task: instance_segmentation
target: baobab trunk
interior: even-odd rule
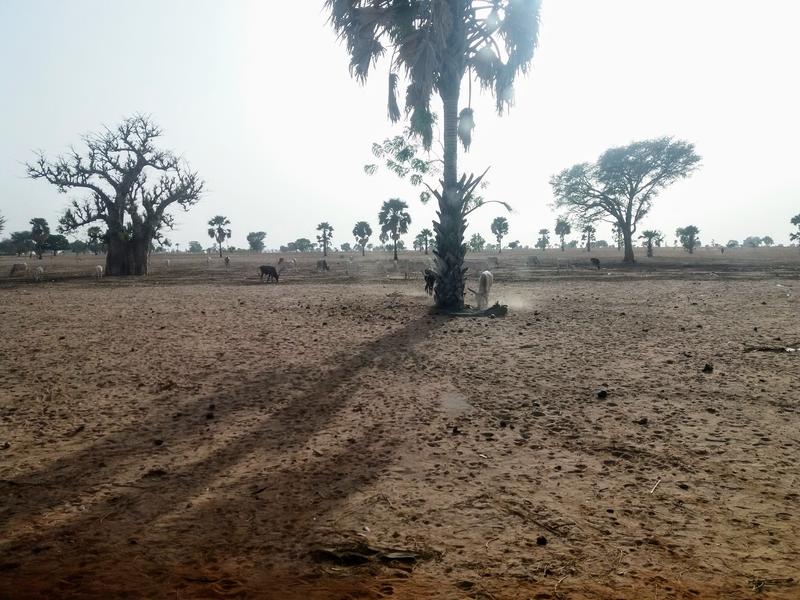
[[[127,240],[117,235],[109,234],[109,240],[105,271],[107,275],[116,276],[147,275],[147,250],[151,240],[139,239]]]
[[[622,229],[624,241],[624,259],[623,259],[625,263],[634,263],[635,261],[633,249],[632,236],[630,229],[626,227]]]

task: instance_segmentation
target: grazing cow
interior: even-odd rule
[[[318,260],[316,264],[316,269],[319,271],[329,271],[329,267],[326,260],[322,259],[324,260]]]
[[[37,282],[41,281],[42,278],[44,274],[44,270],[42,266],[37,266],[33,274],[34,280]]]
[[[228,268],[230,264],[230,258],[229,256],[225,256],[224,261],[226,268]]]
[[[477,308],[480,310],[485,310],[488,306],[489,293],[493,283],[493,274],[489,271],[484,271],[480,274],[479,283],[479,291],[469,290],[476,296]]]
[[[434,287],[437,279],[437,275],[432,269],[426,268],[423,272],[425,283],[425,292],[429,295],[433,295]]]
[[[600,260],[597,258],[590,258],[590,261],[593,266],[598,270],[600,270]]]
[[[21,263],[13,263],[9,276],[13,276],[16,273],[27,273],[29,269],[26,261]]]
[[[540,263],[539,258],[536,256],[528,256],[526,260],[526,265],[529,267],[533,266],[541,264]]]
[[[265,275],[267,276],[267,282],[274,278],[275,282],[277,283],[279,279],[279,274],[275,267],[267,265],[259,266],[259,273],[262,280]]]
[[[95,268],[95,277],[100,278],[102,278],[104,274],[104,269],[103,265],[96,265]]]

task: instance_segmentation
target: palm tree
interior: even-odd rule
[[[358,245],[361,246],[363,257],[365,254],[365,248],[373,232],[369,224],[365,221],[360,221],[355,224],[352,233],[355,238]]]
[[[568,220],[562,217],[558,217],[555,228],[555,234],[560,237],[560,241],[562,252],[564,252],[566,247],[565,240],[565,236],[571,234],[571,226]]]
[[[393,240],[394,250],[394,260],[398,260],[397,249],[397,242],[400,236],[407,233],[411,220],[410,215],[405,211],[408,207],[407,203],[397,198],[393,198],[384,202],[378,216],[378,220],[382,227],[382,235],[388,235]]]
[[[800,246],[800,214],[799,214],[791,218],[790,223],[799,229],[795,232],[790,233],[790,241],[796,241]]]
[[[659,231],[653,230],[645,230],[639,237],[646,240],[647,256],[652,258],[653,254],[653,247],[654,243],[658,243],[658,240],[664,236]]]
[[[498,217],[494,219],[491,225],[491,231],[495,236],[498,242],[498,250],[501,254],[502,250],[502,238],[508,234],[508,220],[504,217]]]
[[[351,58],[349,71],[360,81],[365,81],[373,64],[391,48],[388,113],[393,122],[399,121],[401,115],[396,96],[399,77],[397,71],[404,70],[409,81],[406,91],[406,109],[412,131],[420,136],[426,150],[432,146],[434,121],[430,104],[434,93],[438,93],[443,106],[443,188],[432,192],[438,203],[439,222],[433,222],[436,235],[436,272],[435,300],[440,309],[461,310],[464,304],[464,232],[473,194],[484,176],[458,176],[457,159],[459,138],[468,151],[474,126],[471,98],[459,113],[459,100],[462,78],[469,73],[470,90],[473,77],[484,87],[494,91],[498,111],[502,112],[513,101],[513,83],[517,74],[528,70],[538,40],[540,0],[332,0],[325,0],[333,28],[346,43]]]
[[[5,226],[6,220],[4,216],[0,214],[0,233],[3,231]]]
[[[220,259],[223,255],[223,249],[222,244],[226,239],[230,239],[231,235],[231,229],[226,227],[231,224],[227,217],[221,215],[217,215],[208,222],[209,227],[208,232],[209,237],[213,239],[217,242],[219,249],[219,253]]]
[[[333,227],[327,222],[322,222],[317,226],[317,230],[321,232],[317,237],[318,243],[322,244],[323,250],[323,256],[327,258],[327,252],[330,242],[332,238]]]
[[[420,245],[420,249],[424,249],[424,252],[427,256],[428,251],[431,246],[433,242],[433,233],[430,229],[426,228],[421,230],[416,239]]]

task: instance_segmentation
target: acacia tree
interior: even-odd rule
[[[70,244],[68,239],[64,236],[59,234],[51,235],[47,238],[46,249],[53,252],[53,256],[57,255],[59,251],[65,251],[70,249]]]
[[[411,220],[410,215],[405,211],[408,207],[407,203],[397,198],[393,198],[384,202],[378,216],[378,220],[382,227],[382,235],[387,235],[393,240],[394,260],[398,259],[397,251],[400,235],[407,233]]]
[[[790,233],[790,241],[798,242],[798,245],[800,245],[800,213],[791,218],[790,223],[797,227],[797,231]]]
[[[106,252],[106,245],[105,241],[106,237],[102,230],[99,226],[93,226],[88,228],[87,232],[88,242],[88,248],[97,256],[101,251]]]
[[[476,233],[472,235],[469,241],[469,247],[470,251],[477,252],[483,251],[486,243],[484,238],[480,234]]]
[[[692,255],[695,248],[700,245],[700,241],[697,237],[700,231],[695,225],[690,225],[685,227],[676,229],[676,235],[679,239],[682,246]]]
[[[562,252],[564,252],[566,247],[565,236],[571,234],[571,225],[568,220],[562,217],[558,217],[555,228],[555,233],[560,239],[560,243]]]
[[[586,248],[587,252],[591,252],[592,243],[594,242],[596,233],[596,228],[590,224],[586,224],[581,230],[582,235],[580,240],[585,243]]]
[[[171,228],[175,218],[166,211],[177,205],[186,211],[199,200],[204,184],[195,172],[190,171],[184,162],[169,151],[157,149],[156,144],[162,132],[147,116],[137,115],[126,119],[115,129],[105,128],[103,132],[84,136],[85,153],[71,147],[69,153],[50,162],[41,153],[33,163],[26,164],[28,177],[42,179],[56,186],[59,192],[64,193],[71,189],[86,190],[91,196],[84,200],[74,200],[59,221],[61,234],[73,232],[88,224],[102,222],[106,227],[106,274],[111,275],[142,275],[147,273],[147,257],[152,241],[164,227]]]
[[[538,38],[540,0],[332,0],[326,0],[332,26],[347,45],[351,73],[360,81],[366,80],[372,65],[391,47],[393,51],[390,63],[388,114],[394,123],[402,116],[395,96],[399,80],[397,71],[403,68],[409,81],[406,91],[406,113],[410,118],[410,129],[421,138],[424,149],[430,149],[433,138],[433,115],[430,105],[433,94],[438,93],[443,105],[443,176],[440,190],[429,189],[438,202],[439,222],[434,221],[436,269],[435,301],[439,308],[461,310],[464,304],[465,274],[464,268],[466,216],[483,176],[459,176],[457,167],[458,139],[469,149],[475,117],[469,104],[459,112],[459,102],[462,79],[468,70],[470,83],[474,75],[482,86],[493,91],[499,113],[512,102],[515,75],[528,70]]]
[[[249,246],[250,250],[256,252],[263,252],[265,246],[264,241],[266,234],[264,231],[259,231],[257,232],[251,232],[246,236]]]
[[[209,228],[207,231],[209,237],[217,242],[220,259],[223,255],[223,243],[226,239],[230,239],[232,234],[231,229],[226,226],[230,225],[230,220],[226,217],[222,215],[217,215],[208,221]]]
[[[496,237],[498,244],[498,252],[501,253],[502,251],[502,240],[508,233],[508,222],[507,218],[503,217],[498,217],[493,220],[491,226],[491,230],[492,234]]]
[[[761,240],[763,244],[767,247],[771,247],[774,243],[774,239],[770,236],[763,236]]]
[[[659,240],[663,239],[663,235],[659,231],[655,230],[645,230],[639,237],[645,240],[646,244],[647,254],[648,258],[653,256],[653,248],[654,244],[660,244]]]
[[[536,242],[535,247],[539,248],[544,252],[548,246],[550,242],[549,233],[550,233],[548,229],[540,229],[538,233],[539,233],[540,237]]]
[[[700,161],[693,144],[668,137],[635,142],[627,146],[612,148],[603,153],[595,163],[582,163],[566,169],[551,178],[551,184],[556,198],[555,207],[564,209],[584,222],[603,220],[616,224],[622,232],[624,248],[624,262],[634,263],[633,238],[640,220],[649,213],[654,199],[662,189],[679,179],[687,177],[697,168]]]
[[[41,260],[44,251],[48,250],[47,241],[50,236],[50,228],[45,218],[34,218],[30,220],[31,228],[31,237],[35,243],[34,250],[39,260]]]
[[[317,227],[317,231],[321,232],[317,237],[318,243],[322,245],[323,249],[323,256],[327,258],[327,253],[332,237],[333,228],[330,224],[326,222],[321,222]]]
[[[365,249],[373,232],[370,225],[365,221],[360,221],[355,224],[352,233],[358,246],[360,246],[362,251],[362,256],[365,256]]]

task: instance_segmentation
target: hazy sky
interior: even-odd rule
[[[376,226],[380,203],[393,196],[409,201],[413,234],[430,225],[435,207],[420,205],[415,188],[387,174],[366,177],[361,167],[371,161],[370,144],[399,130],[386,120],[386,65],[379,64],[365,87],[348,77],[348,57],[327,23],[322,0],[275,2],[268,0],[0,0],[0,210],[8,219],[6,232],[26,228],[29,218],[43,216],[54,225],[69,199],[44,182],[26,180],[22,164],[38,148],[54,156],[85,134],[136,112],[149,113],[165,131],[164,145],[183,155],[207,182],[207,193],[190,213],[177,213],[177,228],[166,236],[184,245],[194,238],[209,246],[206,222],[217,213],[231,218],[234,245],[245,246],[247,231],[266,230],[268,247],[275,248],[298,237],[314,238],[316,224],[328,220],[335,228],[333,243],[352,242],[352,224],[364,218]],[[544,0],[540,42],[531,72],[516,83],[516,103],[509,115],[497,116],[490,96],[473,98],[477,125],[470,154],[461,156],[460,169],[470,172],[491,168],[486,196],[512,203],[509,238],[533,245],[537,229],[555,226],[549,176],[575,163],[595,159],[605,148],[647,138],[670,134],[694,142],[704,161],[698,173],[663,192],[643,226],[663,230],[671,241],[676,227],[695,223],[704,242],[770,235],[779,243],[788,243],[789,219],[800,212],[800,86],[798,78],[800,3],[790,0],[739,1],[735,0]],[[489,223],[502,209],[486,206],[472,217],[468,235],[476,231],[489,240]],[[611,237],[604,226],[599,237]]]

